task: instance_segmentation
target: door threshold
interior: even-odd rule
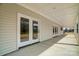
[[[20,47],[19,48],[19,49],[29,46],[39,43],[41,42],[40,41],[27,45]]]

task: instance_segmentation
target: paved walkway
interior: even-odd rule
[[[73,34],[69,34],[67,35],[63,35],[56,37],[53,38],[49,40],[39,43],[38,43],[28,46],[25,47],[20,49],[17,51],[7,54],[6,56],[55,56],[53,55],[57,56],[61,56],[59,55],[63,56],[62,55],[66,56],[70,56],[71,55],[72,56],[79,55],[79,47],[76,42],[75,36]]]
[[[51,55],[56,56],[61,56],[59,55],[64,56],[75,56],[79,55],[79,46],[76,41],[74,34],[71,33],[69,34],[63,38],[53,46],[52,46],[45,51],[40,54],[40,56],[53,56]]]

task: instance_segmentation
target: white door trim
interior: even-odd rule
[[[31,38],[30,29],[30,20],[31,18],[23,14],[19,13],[17,13],[17,48],[22,47],[24,45],[32,44],[31,43],[31,39],[30,36]],[[23,17],[29,19],[29,41],[23,42],[21,44],[20,39],[21,41],[20,36],[20,17]]]
[[[32,29],[34,28],[32,27],[32,22],[34,20],[34,21],[37,21],[37,19],[34,18],[31,18],[32,17],[26,16],[27,15],[21,14],[21,13],[17,13],[17,50],[20,47],[24,45],[28,45],[28,44],[31,44],[35,42],[38,42],[39,41],[39,35],[38,35],[38,39],[37,40],[33,40],[32,36],[33,37],[32,33],[33,34]],[[27,42],[22,43],[22,44],[20,43],[20,17],[23,17],[29,19],[29,41]],[[39,29],[39,22],[38,22],[38,29]],[[22,45],[22,44],[24,44]],[[39,33],[38,34],[39,34]]]
[[[39,42],[40,40],[39,40],[39,22],[37,21],[37,19],[32,20],[32,23],[33,23],[33,21],[37,21],[38,22],[38,24],[35,24],[35,26],[38,26],[38,39],[33,39],[33,30],[32,30],[32,43]],[[32,26],[32,29],[33,29],[33,26]],[[32,24],[33,25],[33,24]]]

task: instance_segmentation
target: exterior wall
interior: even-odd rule
[[[74,32],[78,45],[79,43],[79,21],[78,16],[74,22]],[[77,23],[78,25],[78,34],[77,31]]]
[[[48,20],[41,20],[40,23],[40,41],[48,40],[49,39],[57,35],[63,34],[63,31],[60,30],[61,27],[60,26],[55,24]],[[53,34],[53,27],[58,27],[58,34]]]
[[[61,28],[62,27],[58,26],[58,35],[63,35],[63,26],[61,31]]]
[[[74,32],[78,45],[79,43],[79,4],[77,4],[77,12],[76,19],[74,21]],[[78,33],[77,30],[77,28],[78,29]],[[78,28],[77,27],[78,24]]]
[[[37,19],[38,19],[40,26],[39,24],[40,30],[39,28],[40,35],[39,39],[41,40],[39,41],[43,41],[48,39],[52,37],[53,35],[53,26],[57,24],[54,23],[52,22],[42,16],[31,11],[27,9],[16,4],[0,4],[0,55],[3,55],[11,52],[17,50],[17,13],[21,13],[34,18]],[[60,26],[57,25],[59,28]]]
[[[12,51],[16,50],[16,15],[14,11],[12,11],[13,7],[12,9],[13,6],[9,8],[7,7],[10,7],[6,4],[0,4],[0,17],[1,15],[0,20],[0,55],[2,55]]]

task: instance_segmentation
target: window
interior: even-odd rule
[[[58,34],[58,27],[56,27],[56,34]]]
[[[21,42],[28,41],[29,39],[29,19],[22,17],[21,16],[20,26],[21,24],[20,30],[21,28],[20,32],[21,36],[20,39],[21,37]]]
[[[58,27],[53,27],[53,34],[58,34]]]
[[[33,21],[33,39],[38,39],[38,22],[37,21]]]
[[[61,26],[60,30],[62,31],[63,29]]]
[[[54,35],[54,31],[55,31],[53,26],[53,33]]]
[[[58,33],[58,26],[57,28],[57,35]]]
[[[55,26],[55,35],[57,31],[56,27]]]
[[[77,34],[78,32],[78,23],[77,25]]]

